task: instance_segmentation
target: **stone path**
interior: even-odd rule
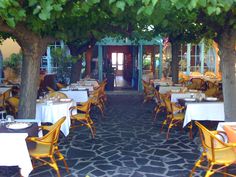
[[[63,153],[70,168],[69,175],[65,170],[63,164],[59,162],[61,176],[70,177],[84,177],[87,175],[90,177],[151,177],[188,177],[195,161],[200,156],[199,147],[199,139],[190,140],[187,132],[174,128],[171,132],[169,141],[165,140],[166,133],[166,129],[160,134],[160,120],[153,126],[151,122],[152,110],[154,103],[142,103],[142,96],[134,95],[109,95],[106,109],[105,118],[101,118],[100,114],[97,110],[92,110],[92,117],[95,121],[97,132],[95,140],[90,138],[89,133],[86,127],[82,127],[72,130],[68,137],[61,139],[60,146],[61,153]],[[45,177],[56,176],[55,171],[46,166],[34,170],[29,177]],[[203,174],[196,173],[196,176],[203,176]],[[18,176],[14,174],[10,176]]]

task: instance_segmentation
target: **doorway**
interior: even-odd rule
[[[123,88],[128,88],[130,87],[130,83],[128,83],[127,79],[125,77],[125,71],[126,73],[125,68],[126,70],[125,66],[125,62],[127,57],[125,53],[119,52],[113,52],[111,53],[112,67],[114,68],[115,74],[114,87],[116,88],[120,88],[125,89]]]
[[[112,67],[114,68],[116,75],[117,76],[121,76],[123,75],[124,63],[124,53],[112,53]]]

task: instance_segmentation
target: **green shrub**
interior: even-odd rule
[[[12,69],[15,73],[15,74],[19,75],[21,71],[23,56],[21,52],[17,54],[14,54],[16,53],[11,54],[9,58],[5,58],[7,59],[3,61],[3,67],[6,68],[7,68],[7,67]]]

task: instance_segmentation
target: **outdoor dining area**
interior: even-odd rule
[[[42,165],[48,165],[56,171],[57,176],[61,176],[57,164],[56,160],[61,160],[63,161],[67,171],[69,172],[68,166],[63,155],[60,152],[58,145],[59,136],[67,137],[71,131],[77,127],[84,126],[88,128],[90,133],[87,136],[94,139],[96,134],[96,128],[90,116],[90,111],[92,106],[97,108],[103,116],[105,107],[106,97],[105,88],[106,80],[100,83],[93,79],[85,79],[76,83],[65,86],[61,83],[57,83],[58,91],[49,88],[47,92],[43,92],[43,96],[39,96],[36,102],[36,116],[31,119],[21,119],[18,115],[19,97],[18,93],[14,93],[13,89],[18,85],[12,85],[2,84],[0,87],[1,94],[0,141],[4,142],[0,149],[0,166],[18,166],[20,169],[20,174],[27,177],[36,165],[30,161],[32,159],[41,161]],[[48,161],[44,160],[48,158]]]
[[[221,81],[209,85],[210,80],[205,80],[194,77],[182,84],[172,84],[159,80],[142,81],[144,91],[142,95],[130,92],[116,95],[107,95],[105,90],[106,80],[102,82],[87,78],[67,86],[57,82],[57,90],[49,89],[36,99],[36,117],[31,119],[22,119],[17,117],[19,100],[16,90],[17,85],[10,85],[2,84],[0,88],[2,95],[0,138],[1,143],[0,150],[0,176],[69,176],[73,174],[77,176],[140,176],[151,175],[176,176],[174,172],[178,169],[180,176],[195,176],[214,175],[220,173],[229,173],[234,175],[236,171],[232,164],[236,163],[235,144],[235,122],[225,122],[221,85]],[[229,166],[228,171],[221,170]]]
[[[182,129],[188,129],[190,140],[194,139],[193,128],[198,128],[202,146],[202,154],[198,161],[197,160],[189,176],[194,176],[195,171],[199,168],[206,170],[205,176],[210,176],[219,173],[229,176],[235,176],[236,172],[228,173],[227,168],[235,163],[235,130],[236,122],[225,122],[225,118],[224,103],[222,89],[222,83],[221,78],[217,77],[214,73],[208,72],[204,75],[194,71],[190,76],[184,75],[183,73],[179,73],[179,84],[174,84],[169,81],[158,80],[142,81],[144,88],[144,98],[143,103],[154,100],[156,104],[153,110],[152,122],[155,126],[158,122],[160,125],[160,131],[162,132],[164,127],[166,127],[166,139],[168,140],[170,136],[170,132],[174,127],[178,126]],[[218,126],[214,126],[213,131],[211,126],[212,122],[219,123]],[[161,114],[165,113],[164,119],[159,120]],[[199,122],[208,122],[205,126]]]
[[[0,177],[203,177],[236,176],[236,24],[236,0],[69,0],[0,0]]]

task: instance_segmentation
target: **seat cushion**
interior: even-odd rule
[[[35,157],[47,157],[50,153],[50,146],[48,145],[41,144],[37,144],[35,149],[29,150],[30,156]]]

